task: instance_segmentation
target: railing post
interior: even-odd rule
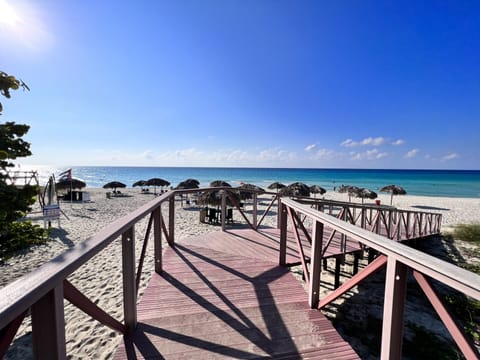
[[[277,192],[277,195],[275,195],[277,198],[277,229],[280,229],[281,225],[281,214],[282,208],[281,197],[280,197]]]
[[[383,321],[381,355],[381,360],[397,360],[401,359],[402,353],[403,325],[404,321],[404,308],[406,293],[406,283],[407,266],[399,262],[394,257],[389,257],[387,264],[385,291]]]
[[[280,198],[279,199],[279,204],[281,205],[279,208],[279,217],[280,221],[279,225],[280,231],[280,240],[279,259],[279,263],[281,266],[286,265],[286,259],[287,237],[287,214],[286,207],[285,205],[281,203]]]
[[[173,246],[175,241],[175,234],[174,230],[175,224],[175,218],[174,220],[175,214],[175,196],[171,196],[169,199],[169,237],[168,242],[170,246]]]
[[[224,190],[222,190],[221,207],[221,227],[222,231],[225,231],[226,217],[226,191]]]
[[[389,239],[393,239],[392,228],[392,216],[393,212],[394,211],[390,210],[388,212],[388,221],[387,232],[387,236]]]
[[[122,254],[123,276],[124,319],[124,322],[128,332],[133,332],[137,324],[136,301],[137,301],[135,279],[135,260],[134,227],[132,227],[122,234]]]
[[[257,226],[257,193],[254,192],[253,195],[253,226],[256,230]]]
[[[155,268],[155,272],[159,274],[162,272],[162,223],[161,208],[160,204],[159,207],[153,211],[154,225],[154,248]]]
[[[66,359],[65,330],[64,308],[63,295],[63,282],[60,283],[34,304],[31,308],[33,343],[33,350],[36,359]]]
[[[320,285],[321,275],[322,255],[321,257],[323,242],[323,223],[315,221],[313,228],[312,238],[311,255],[311,266],[309,288],[309,304],[312,309],[318,307],[319,301]]]

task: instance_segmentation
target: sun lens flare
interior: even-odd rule
[[[14,26],[18,23],[20,19],[14,8],[9,4],[8,4],[6,0],[0,0],[0,24],[5,24],[9,26]]]

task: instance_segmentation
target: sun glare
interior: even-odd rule
[[[10,4],[8,4],[6,0],[0,0],[0,24],[5,24],[10,26],[14,26],[18,23],[20,19],[15,10]]]
[[[24,49],[36,51],[43,51],[49,48],[52,44],[53,38],[46,24],[44,14],[36,8],[35,4],[29,0],[0,0],[0,47],[10,48],[10,50],[23,51],[19,49]]]

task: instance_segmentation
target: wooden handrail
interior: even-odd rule
[[[401,262],[418,271],[444,283],[476,299],[480,300],[480,276],[461,268],[397,242],[390,241],[386,238],[354,225],[345,222],[328,215],[319,212],[307,206],[300,204],[293,200],[284,198],[282,203],[332,228],[388,256],[394,256]]]
[[[425,294],[432,304],[462,352],[469,359],[478,359],[478,352],[474,345],[450,316],[449,312],[440,301],[433,287],[429,285],[428,278],[434,279],[475,299],[480,300],[480,276],[476,274],[402,244],[326,214],[291,199],[282,199],[282,213],[300,213],[310,218],[316,227],[320,224],[332,229],[381,253],[378,262],[371,263],[362,272],[357,274],[350,280],[319,303],[319,293],[317,284],[308,283],[308,301],[312,307],[323,307],[352,287],[383,266],[387,265],[385,285],[381,359],[400,359],[402,352],[403,322],[406,288],[406,278],[407,270],[411,269]],[[439,223],[426,213],[414,214],[419,224],[419,235],[424,236],[428,235],[427,222],[434,231],[439,231]],[[317,269],[317,273],[309,273],[310,278],[320,279],[320,263],[322,259],[319,251],[312,249],[311,262],[311,269]],[[280,225],[281,231],[280,238],[286,238],[287,219],[284,215]],[[389,222],[396,221],[399,225],[402,217],[395,213],[396,219],[392,221],[392,213],[388,217]],[[280,262],[281,266],[285,249],[280,246]],[[389,236],[393,235],[390,227],[388,231]]]
[[[169,245],[174,247],[175,237],[174,231],[175,195],[219,190],[234,191],[238,189],[228,187],[222,188],[207,188],[169,191],[157,197],[125,216],[113,222],[88,239],[14,282],[0,289],[0,329],[14,328],[11,324],[30,308],[35,308],[35,314],[41,314],[45,309],[54,316],[63,317],[63,285],[66,278],[100,252],[116,239],[122,236],[123,248],[129,259],[124,265],[124,305],[125,329],[132,329],[136,323],[136,294],[138,286],[135,280],[135,267],[132,263],[134,256],[130,241],[134,241],[134,229],[137,223],[148,216],[153,217],[153,228],[155,255],[155,272],[162,272],[161,250],[162,244],[161,238],[163,233]],[[417,258],[405,251],[405,247],[396,248],[395,243],[390,241],[387,247],[383,248],[384,238],[308,207],[287,198],[280,199],[276,193],[266,192],[267,195],[274,195],[278,201],[278,219],[285,218],[279,208],[285,205],[347,236],[388,255],[395,256],[401,261],[421,272],[448,284],[453,279],[462,278],[464,274],[452,271],[441,272],[443,264],[430,264],[430,271],[427,265],[427,258]],[[457,285],[459,290],[473,297],[478,296],[479,285],[469,289],[469,284],[475,284],[475,277]],[[321,252],[320,236],[323,226],[317,229],[313,245],[317,252]],[[55,351],[64,352],[65,345],[60,344],[63,333],[59,330],[57,343],[47,346],[57,347]],[[417,215],[410,223],[423,233],[422,220]],[[439,226],[439,219],[427,218],[423,221],[423,226]],[[286,238],[281,235],[280,263],[285,263],[285,256],[281,254],[285,249]],[[161,208],[162,204],[168,204],[169,219],[165,222],[162,217]],[[340,203],[326,203],[329,212]],[[37,315],[36,326],[38,332],[40,319]],[[254,206],[254,224],[258,207]],[[278,221],[278,228],[287,231]],[[354,214],[350,218],[354,220],[360,218]],[[54,334],[47,339],[50,341],[54,340]],[[144,262],[142,253],[140,263]],[[275,199],[269,204],[269,210]],[[316,279],[315,272],[311,279]],[[148,233],[143,240],[147,241]],[[371,209],[379,209],[376,205]],[[100,310],[94,312],[99,314]],[[362,210],[362,214],[367,212]]]
[[[77,246],[63,253],[30,273],[0,289],[0,315],[0,328],[4,327],[47,293],[95,255],[102,251],[107,245],[124,233],[142,218],[149,214],[173,194],[167,193],[152,200],[138,209],[127,215],[121,218],[116,220],[93,236],[82,242],[81,246]]]

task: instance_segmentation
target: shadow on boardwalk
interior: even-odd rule
[[[248,256],[220,251],[214,247],[225,245],[237,241],[234,234],[215,232],[167,249],[164,254],[162,275],[154,274],[138,306],[139,329],[131,336],[126,338],[115,355],[115,359],[136,358],[211,359],[228,357],[242,359],[267,358],[300,358],[306,355],[333,359],[340,356],[344,359],[359,358],[352,349],[338,334],[320,311],[310,309],[306,301],[306,294],[302,286],[287,269],[277,265],[277,259],[265,260],[266,252]],[[250,239],[250,246],[261,246],[259,239]],[[272,241],[264,236],[264,241]]]

